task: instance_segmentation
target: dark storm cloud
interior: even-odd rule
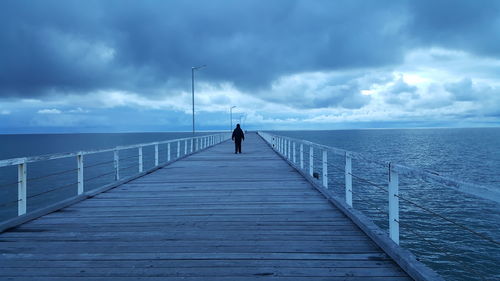
[[[497,39],[492,39],[484,46],[479,42],[466,44],[466,37],[479,30],[481,34],[473,37],[493,35],[498,22],[498,14],[472,5],[473,1],[442,1],[450,5],[439,5],[434,2],[406,1],[227,1],[2,1],[0,5],[0,17],[2,21],[0,28],[0,97],[20,96],[29,97],[63,92],[80,93],[102,89],[114,89],[153,94],[161,88],[188,88],[191,65],[208,64],[209,68],[200,75],[200,79],[235,82],[236,87],[247,90],[265,89],[278,77],[299,72],[352,69],[393,65],[399,63],[407,49],[437,43],[452,47],[456,45],[491,54],[500,50],[492,48]],[[460,10],[460,22],[450,11],[451,3]],[[356,107],[360,102],[352,102],[350,107]]]
[[[145,91],[156,88],[167,80],[174,84],[187,82],[191,66],[207,63],[211,69],[203,74],[205,79],[234,82],[237,87],[249,89],[266,88],[272,80],[284,74],[299,72],[379,65],[396,62],[400,59],[401,49],[399,30],[387,28],[385,19],[398,11],[378,7],[381,1],[343,2],[319,1],[134,1],[2,1],[0,15],[3,23],[0,28],[1,43],[0,92],[2,96],[34,96],[60,91],[81,92],[105,88]],[[101,54],[108,52],[108,58]]]
[[[421,0],[417,1],[410,1],[408,7],[411,12],[411,19],[408,24],[408,30],[419,44],[430,46],[438,46],[446,48],[463,50],[480,55],[493,56],[497,57],[500,56],[500,1],[494,0],[483,0],[479,1],[473,0],[441,0],[437,1],[433,0]]]

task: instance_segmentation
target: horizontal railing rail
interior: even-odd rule
[[[83,194],[85,189],[85,183],[97,179],[101,177],[114,175],[114,180],[117,181],[121,179],[120,171],[132,168],[137,168],[137,174],[144,172],[144,161],[143,148],[148,147],[154,147],[154,167],[174,161],[182,157],[197,152],[224,141],[230,138],[230,133],[215,134],[183,138],[154,142],[118,146],[111,148],[65,153],[50,154],[37,156],[25,157],[0,160],[0,168],[12,166],[17,166],[18,174],[18,181],[1,185],[4,186],[9,186],[17,185],[17,200],[0,204],[0,209],[10,204],[17,204],[18,209],[17,216],[22,216],[26,214],[28,209],[28,199],[58,190],[76,185],[76,192],[77,196]],[[76,158],[75,168],[65,170],[39,176],[32,178],[28,178],[28,164],[32,163],[59,159]],[[76,176],[75,180],[69,183],[65,183],[57,187],[42,191],[28,196],[28,182],[34,181],[54,176],[67,174],[76,172]],[[84,178],[84,170],[104,164],[113,164],[113,170],[102,174],[88,178]],[[84,158],[89,155],[97,154],[113,152],[112,159],[103,162],[93,163],[87,166],[84,165]],[[120,158],[120,151],[128,150],[137,148],[137,154],[135,155]],[[162,155],[167,159],[160,164],[159,146],[166,145],[166,155]],[[129,164],[133,161],[132,165],[125,167],[120,167],[121,161]]]
[[[328,168],[332,168],[343,171],[345,178],[344,188],[346,204],[353,208],[352,201],[353,196],[352,179],[354,177],[370,185],[388,192],[388,214],[389,236],[395,243],[399,244],[399,229],[400,225],[399,216],[399,203],[400,199],[405,202],[425,211],[433,216],[437,216],[472,234],[498,246],[499,242],[462,224],[456,222],[434,212],[410,199],[404,197],[399,194],[399,177],[404,176],[410,178],[436,182],[453,189],[471,195],[496,202],[500,202],[500,192],[483,186],[468,183],[442,176],[437,173],[407,166],[379,160],[362,154],[298,139],[262,132],[258,133],[269,145],[286,159],[294,165],[297,169],[306,170],[309,176],[320,179],[323,187],[328,189]],[[352,171],[352,160],[354,159],[384,167],[387,171],[387,184],[384,186],[370,181],[355,175]],[[328,162],[328,153],[344,157],[344,167],[340,168]],[[321,175],[314,172],[316,167],[314,167],[315,160],[321,163]],[[314,154],[315,150],[319,150],[322,155],[315,156]],[[309,156],[308,162],[304,157],[305,154]],[[305,161],[310,165],[305,168]]]

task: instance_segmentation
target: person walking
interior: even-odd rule
[[[240,153],[241,153],[241,144],[244,139],[244,134],[241,128],[240,129],[240,124],[237,124],[232,134],[232,139],[235,143],[235,154]]]

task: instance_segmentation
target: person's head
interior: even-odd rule
[[[240,128],[240,124],[236,124],[236,127],[239,128]]]

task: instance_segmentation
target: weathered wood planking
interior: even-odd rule
[[[281,159],[255,134],[248,134],[243,146],[243,154],[233,155],[233,144],[228,142],[182,160],[150,174],[84,201],[0,234],[0,280],[190,280],[195,281],[284,280],[412,280],[349,219],[331,204],[291,167]]]

